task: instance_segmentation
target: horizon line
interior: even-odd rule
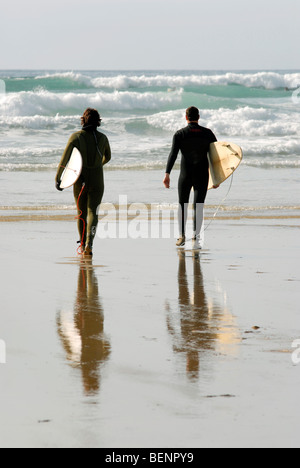
[[[275,72],[273,71],[281,72],[292,71],[296,72],[300,72],[300,69],[290,68],[252,68],[246,69],[240,68],[214,68],[210,69],[206,68],[201,69],[185,68],[150,68],[146,69],[140,68],[128,68],[130,69],[116,68],[107,69],[103,68],[102,69],[84,68],[44,68],[41,67],[37,68],[0,68],[0,72],[15,71],[79,71],[102,72],[151,72],[155,71],[164,72],[168,71],[169,72]]]

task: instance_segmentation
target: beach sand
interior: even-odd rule
[[[96,240],[93,264],[75,258],[76,227],[74,221],[29,221],[1,223],[2,292],[1,302],[0,338],[6,347],[6,364],[0,364],[1,391],[0,408],[0,447],[170,447],[299,447],[298,424],[298,405],[300,382],[300,364],[292,363],[292,343],[300,337],[299,298],[299,219],[276,219],[268,218],[214,220],[207,232],[205,249],[199,256],[191,252],[177,253],[173,240],[127,239]]]

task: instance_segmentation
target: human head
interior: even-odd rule
[[[82,117],[81,118],[81,125],[84,127],[88,126],[91,127],[99,127],[101,124],[101,117],[99,113],[96,109],[91,108],[87,108],[84,112]]]
[[[186,111],[186,117],[187,121],[192,122],[198,122],[200,118],[200,113],[198,108],[191,106],[193,107],[189,107]]]

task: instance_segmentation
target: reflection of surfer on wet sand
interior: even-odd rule
[[[179,251],[179,261],[178,280],[179,294],[178,299],[180,316],[177,322],[172,312],[169,304],[166,305],[167,319],[167,327],[173,339],[173,348],[175,353],[183,353],[186,357],[186,369],[187,375],[190,379],[195,380],[199,378],[200,364],[200,353],[210,351],[223,351],[223,346],[226,346],[226,351],[233,352],[232,346],[239,342],[238,333],[232,316],[228,310],[225,304],[221,305],[215,304],[208,298],[205,292],[199,253],[195,252],[193,255],[193,277],[194,283],[193,294],[190,293],[186,262],[186,255],[185,251]],[[226,345],[232,345],[228,349]]]
[[[99,296],[97,278],[91,264],[82,262],[79,271],[77,295],[73,313],[62,311],[58,314],[57,318],[58,332],[61,338],[68,359],[74,367],[81,367],[84,389],[87,394],[93,394],[98,392],[100,387],[101,371],[101,365],[105,363],[108,359],[110,354],[110,344],[104,334],[104,316],[102,307]]]

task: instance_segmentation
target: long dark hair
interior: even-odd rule
[[[100,127],[101,123],[101,117],[99,113],[96,109],[91,108],[87,108],[84,112],[82,117],[81,118],[81,125],[84,127]]]

